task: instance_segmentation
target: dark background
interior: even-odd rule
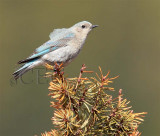
[[[160,124],[160,108],[159,110],[160,102],[159,98],[160,92],[160,65],[159,61],[160,55],[160,0],[0,0],[0,60],[1,64],[0,79],[0,136],[32,136],[36,134],[41,135],[39,134],[45,131],[49,131],[53,126],[50,119],[53,114],[53,109],[49,107],[50,105],[50,100],[48,94],[48,84],[42,76],[38,85],[37,82],[37,72],[36,68],[33,72],[28,72],[24,77],[24,81],[31,82],[30,84],[22,84],[19,79],[17,85],[12,79],[11,75],[17,67],[16,62],[29,56],[35,48],[49,40],[48,34],[55,28],[69,27],[78,22],[85,20],[89,21],[94,24],[98,24],[100,26],[90,33],[88,37],[81,53],[65,70],[66,74],[70,77],[78,76],[79,70],[82,64],[85,63],[89,69],[98,72],[98,66],[102,67],[104,74],[109,70],[111,70],[111,76],[121,75],[111,86],[115,87],[114,97],[118,94],[118,89],[122,88],[126,98],[131,101],[131,104],[135,112],[148,112],[144,122],[138,129],[142,132],[142,136],[159,136]],[[39,74],[43,74],[46,69],[42,69]]]

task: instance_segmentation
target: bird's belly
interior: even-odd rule
[[[57,63],[63,63],[65,65],[69,64],[79,53],[80,50],[77,50],[71,47],[63,47],[61,48],[60,48],[47,54],[42,57],[43,60],[48,63],[52,65],[54,65],[55,61]]]

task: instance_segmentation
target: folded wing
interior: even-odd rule
[[[51,40],[50,40],[39,47],[37,48],[31,56],[24,60],[22,60],[18,62],[19,64],[29,62],[37,59],[46,54],[62,47],[67,46],[67,43],[75,37],[73,36],[75,36],[73,32],[64,32],[56,29],[54,33],[53,31],[51,35],[50,33],[50,36]],[[55,36],[55,41],[54,39]],[[58,34],[59,32],[59,36]]]

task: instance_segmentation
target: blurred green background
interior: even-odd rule
[[[49,107],[50,105],[50,100],[48,94],[48,84],[44,82],[43,78],[40,79],[43,84],[37,84],[35,71],[34,73],[28,72],[24,77],[25,81],[30,81],[32,76],[34,80],[31,84],[22,84],[19,79],[17,85],[12,79],[12,74],[17,67],[16,62],[29,56],[35,48],[49,40],[48,34],[55,28],[69,27],[80,21],[87,20],[100,26],[95,29],[89,35],[81,53],[65,70],[66,74],[70,77],[74,77],[78,75],[80,67],[84,63],[86,64],[89,70],[94,70],[98,72],[98,66],[102,67],[104,74],[109,70],[111,70],[111,76],[121,75],[111,86],[115,87],[114,97],[118,94],[118,89],[122,88],[123,90],[124,96],[130,100],[135,112],[148,112],[144,122],[138,129],[142,132],[142,136],[159,136],[160,124],[160,99],[160,60],[160,1],[156,0],[0,0],[0,60],[1,64],[0,79],[0,136],[32,136],[36,134],[38,135],[45,131],[49,131],[53,126],[50,119],[53,114],[53,109]],[[44,71],[39,72],[44,73]]]

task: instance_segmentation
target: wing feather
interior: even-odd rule
[[[74,33],[70,32],[63,34],[63,36],[59,36],[59,38],[54,37],[56,38],[55,39],[56,39],[58,40],[54,40],[54,38],[52,37],[53,39],[50,40],[39,47],[37,48],[31,56],[24,60],[22,60],[18,62],[19,64],[27,62],[38,58],[41,57],[41,56],[46,54],[59,48],[66,46],[69,41],[75,36]],[[58,31],[60,31],[59,29],[55,31],[52,35],[52,36],[56,34],[57,33],[58,35]]]

